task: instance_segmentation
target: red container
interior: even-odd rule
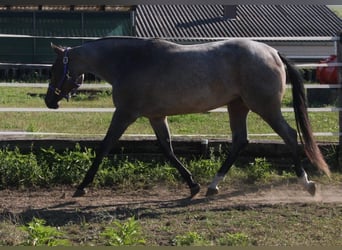
[[[337,84],[338,82],[338,76],[337,67],[335,66],[333,67],[317,67],[316,74],[316,78],[319,82],[321,84]],[[324,60],[321,60],[320,63],[336,63],[337,61],[337,56],[335,55],[331,55],[330,57]]]

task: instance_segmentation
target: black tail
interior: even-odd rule
[[[329,167],[325,161],[320,150],[317,145],[314,139],[311,126],[308,115],[307,108],[307,102],[305,94],[304,86],[302,78],[299,72],[285,57],[278,53],[281,59],[287,68],[289,79],[292,85],[293,105],[295,114],[297,129],[306,154],[310,161],[330,177],[330,172]]]

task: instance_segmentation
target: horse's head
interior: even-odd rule
[[[62,48],[55,45],[51,44],[52,49],[54,50],[57,55],[57,57],[51,69],[51,77],[47,93],[45,98],[45,102],[48,108],[57,109],[59,106],[59,101],[64,98],[69,99],[71,91],[77,89],[83,82],[84,75],[82,74],[78,75],[72,71],[70,59],[69,54],[69,48]]]

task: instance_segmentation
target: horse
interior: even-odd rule
[[[106,135],[96,151],[96,155],[82,182],[77,188],[73,196],[83,196],[86,192],[85,188],[92,182],[102,160],[108,154],[127,128],[139,117],[148,118],[165,156],[178,171],[189,187],[191,199],[200,192],[200,185],[195,182],[191,173],[174,154],[167,118],[172,115],[206,112],[217,107],[227,106],[232,137],[232,145],[227,157],[208,186],[206,195],[216,195],[219,191],[219,185],[237,158],[240,152],[248,143],[248,136],[246,123],[247,115],[251,111],[257,114],[280,136],[291,151],[294,171],[303,187],[313,196],[316,191],[316,184],[308,179],[308,176],[301,164],[298,135],[308,158],[318,169],[329,176],[331,171],[314,139],[308,115],[303,81],[297,68],[277,50],[261,42],[236,38],[199,44],[183,45],[156,38],[108,37],[91,41],[71,48],[58,46],[50,43],[57,56],[51,68],[51,77],[45,100],[48,108],[57,109],[62,98],[69,99],[70,93],[79,87],[83,83],[84,73],[91,73],[100,77],[112,85],[112,96],[115,110]],[[293,104],[297,130],[291,127],[284,118],[281,112],[281,104],[288,78],[292,85]]]

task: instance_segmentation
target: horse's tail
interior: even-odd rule
[[[317,145],[313,137],[311,125],[309,121],[307,109],[307,102],[305,94],[304,86],[302,78],[299,72],[285,57],[278,53],[282,61],[286,65],[289,79],[292,85],[293,106],[295,114],[297,129],[306,154],[310,161],[330,177],[330,172],[329,167],[325,161],[320,150]]]

